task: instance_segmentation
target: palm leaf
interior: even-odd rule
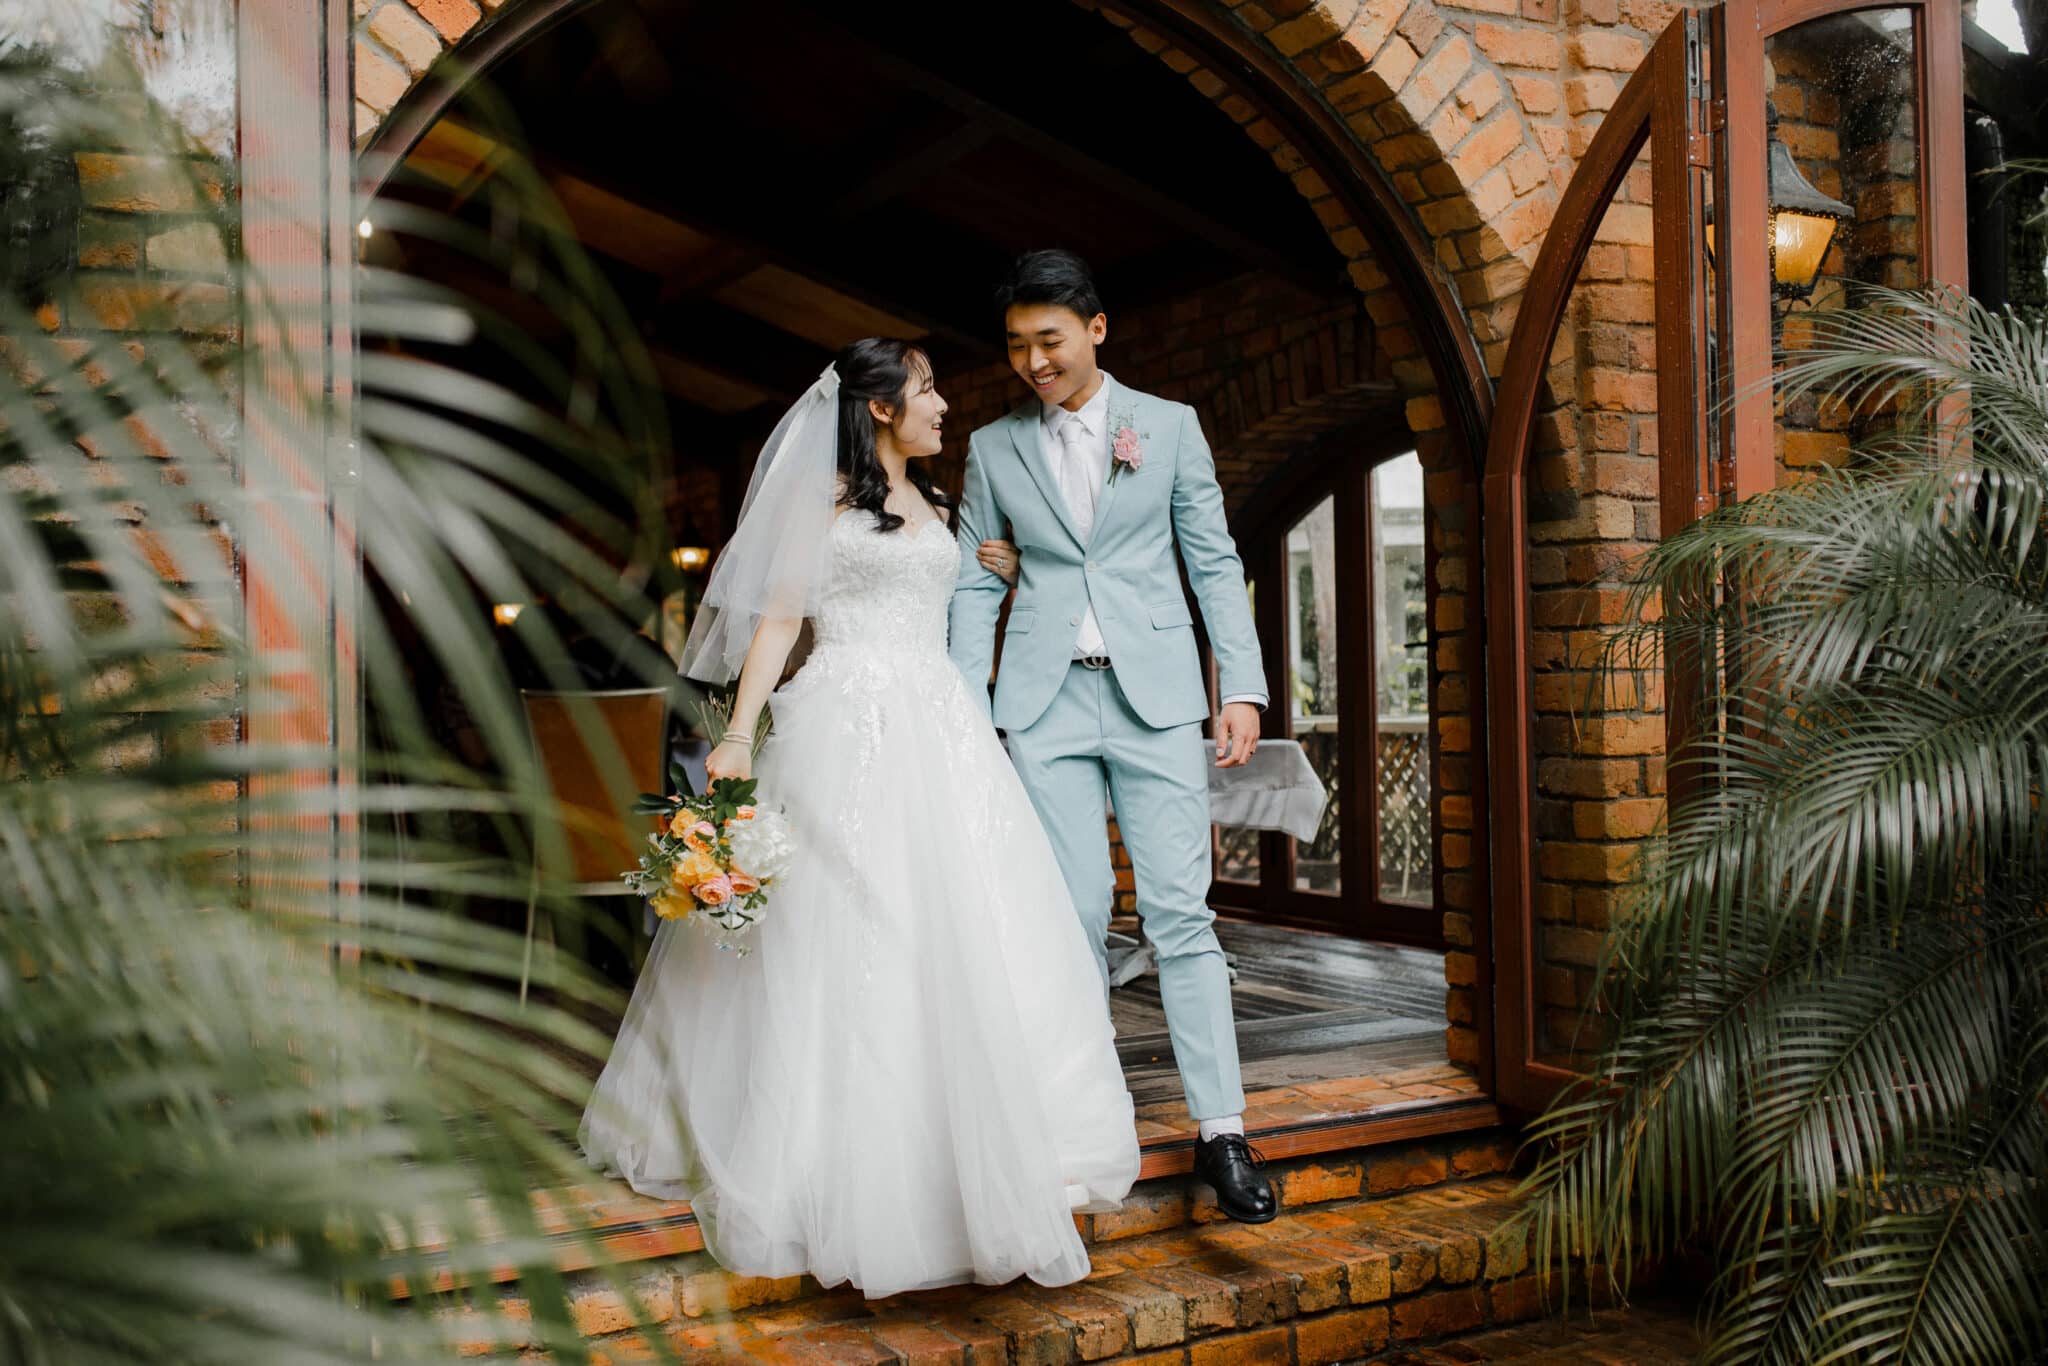
[[[557,837],[482,593],[560,603],[581,629],[624,647],[639,623],[621,570],[659,561],[658,485],[667,441],[643,346],[530,169],[512,161],[488,193],[509,234],[490,235],[415,207],[404,221],[522,282],[563,317],[567,349],[546,349],[438,287],[379,272],[359,282],[363,316],[399,347],[364,358],[354,533],[383,592],[359,617],[364,679],[381,748],[343,757],[358,785],[308,783],[337,762],[322,745],[232,743],[244,717],[336,682],[306,659],[274,664],[241,635],[241,590],[222,530],[274,515],[326,532],[326,511],[277,498],[293,463],[325,458],[243,439],[290,403],[315,413],[326,399],[316,372],[289,398],[239,386],[240,354],[227,337],[163,332],[140,354],[112,341],[78,347],[36,322],[40,303],[84,317],[77,280],[60,275],[0,296],[0,463],[9,474],[0,521],[0,739],[12,780],[0,788],[0,1126],[0,1357],[27,1362],[349,1362],[450,1357],[457,1337],[528,1341],[569,1361],[585,1354],[531,1190],[590,1179],[570,1142],[618,992],[567,956],[538,964],[539,997],[520,1004],[521,936],[454,910],[472,899],[524,900],[534,842]],[[122,71],[116,44],[95,88],[18,51],[0,67],[0,142],[10,154],[60,159],[81,145],[173,158],[196,178],[226,169],[104,87]],[[427,641],[490,750],[486,764],[444,751],[411,689],[410,640]],[[226,282],[252,315],[293,336],[296,304],[231,268]],[[532,1323],[497,1319],[487,1285],[502,1266],[518,1269]],[[548,678],[575,680],[549,622],[521,629]],[[495,346],[494,382],[463,372],[464,347]],[[469,1288],[476,1315],[445,1314],[444,1277]],[[667,670],[646,646],[630,658],[654,682]],[[634,1302],[589,1239],[582,1254]],[[224,207],[212,223],[232,248],[236,226]]]
[[[1781,397],[1813,396],[1835,411],[1879,414],[1848,464],[1713,514],[1647,552],[1628,571],[1637,624],[1618,634],[1602,666],[1611,675],[1689,666],[1706,685],[1684,749],[1671,758],[1697,780],[1627,891],[1598,979],[1612,1039],[1585,1085],[1559,1099],[1531,1131],[1540,1156],[1524,1188],[1546,1267],[1629,1266],[1637,1256],[1689,1245],[1716,1259],[1708,1361],[2024,1361],[2040,1352],[2048,1327],[2041,1294],[2048,1222],[2042,1040],[2048,1032],[2048,343],[2039,324],[1947,293],[1871,290],[1858,308],[1822,314],[1780,374]]]

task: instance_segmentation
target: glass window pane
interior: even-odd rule
[[[1774,342],[1782,365],[1795,362],[1811,344],[1814,315],[1859,303],[1857,284],[1911,288],[1923,279],[1919,194],[1920,170],[1913,27],[1909,10],[1893,8],[1834,15],[1795,26],[1766,41],[1770,109],[1777,115],[1769,185],[1774,211]],[[1777,402],[1776,443],[1781,483],[1819,466],[1844,464],[1853,442],[1873,436],[1890,421],[1890,413],[1876,406],[1857,413],[1809,394]],[[1816,192],[1843,215],[1796,213],[1778,207]]]
[[[1326,497],[1287,532],[1284,550],[1289,599],[1287,604],[1288,710],[1290,734],[1299,742],[1330,796],[1321,828],[1312,844],[1296,846],[1296,889],[1333,893],[1340,892],[1339,859],[1338,715],[1339,705],[1337,626],[1339,599],[1336,565],[1334,497]]]
[[[1238,826],[1217,826],[1216,877],[1223,880],[1256,884],[1260,878],[1259,830]]]
[[[1375,604],[1373,625],[1377,733],[1376,773],[1380,898],[1394,902],[1427,906],[1432,900],[1432,877],[1426,569],[1423,524],[1423,475],[1417,456],[1411,453],[1375,467],[1369,490]]]

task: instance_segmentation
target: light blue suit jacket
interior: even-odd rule
[[[1020,549],[1021,569],[991,715],[1004,730],[1026,729],[1044,713],[1068,672],[1083,613],[1092,603],[1119,686],[1143,722],[1160,730],[1204,719],[1209,713],[1193,623],[1175,556],[1184,559],[1218,667],[1220,695],[1266,699],[1266,683],[1240,559],[1228,530],[1214,463],[1193,408],[1125,388],[1108,377],[1108,437],[1127,427],[1139,434],[1142,467],[1123,470],[1099,492],[1093,531],[1084,545],[1041,445],[1042,405],[1034,400],[971,435],[960,514],[961,572],[950,607],[950,652],[977,697],[984,696],[994,653],[994,626],[1008,585],[974,558],[980,541],[1001,538],[1007,526]]]

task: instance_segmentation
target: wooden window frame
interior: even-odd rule
[[[1728,205],[1727,222],[1766,222],[1768,139],[1763,72],[1770,38],[1811,21],[1858,12],[1907,10],[1912,18],[1915,109],[1923,279],[1968,292],[1968,253],[1963,52],[1959,5],[1950,0],[1729,0],[1714,12],[1715,106],[1724,152],[1717,164],[1716,201]],[[1726,393],[1739,396],[1771,393],[1773,386],[1771,263],[1765,234],[1729,233],[1725,287],[1717,301],[1730,345]],[[1773,404],[1732,402],[1719,480],[1725,499],[1740,499],[1773,488],[1777,481]]]
[[[1725,222],[1765,222],[1767,161],[1763,76],[1766,39],[1799,23],[1857,10],[1908,9],[1914,17],[1924,261],[1928,279],[1967,286],[1960,24],[1956,6],[1943,0],[1728,0],[1709,11],[1683,13],[1673,20],[1619,95],[1567,185],[1517,311],[1489,437],[1483,485],[1490,767],[1503,798],[1494,821],[1494,1094],[1505,1107],[1538,1110],[1580,1074],[1537,1054],[1532,731],[1526,480],[1539,399],[1558,329],[1600,219],[1646,142],[1652,157],[1661,533],[1667,537],[1712,507],[1776,485],[1771,404],[1754,398],[1771,387],[1771,269],[1764,234],[1729,232],[1711,299],[1704,267],[1704,210],[1708,176]],[[1679,742],[1697,682],[1675,672],[1666,679],[1667,752]],[[1710,321],[1728,346],[1725,377],[1711,376],[1706,345]],[[1717,388],[1733,400],[1717,433],[1706,420]],[[1685,800],[1679,786],[1666,799]]]
[[[1415,449],[1405,434],[1368,436],[1355,427],[1322,438],[1286,465],[1241,518],[1237,540],[1256,591],[1254,614],[1266,671],[1269,704],[1263,716],[1262,735],[1289,739],[1287,613],[1294,589],[1285,580],[1286,533],[1326,497],[1334,500],[1340,583],[1368,604],[1377,601],[1369,522],[1372,471]],[[1445,947],[1442,924],[1441,820],[1433,789],[1429,837],[1432,853],[1429,899],[1422,905],[1388,901],[1379,892],[1379,823],[1377,802],[1341,801],[1339,816],[1339,893],[1305,891],[1296,887],[1296,841],[1282,832],[1266,831],[1259,836],[1259,882],[1213,878],[1209,901],[1217,908],[1269,923],[1337,932],[1351,937],[1439,950]],[[1348,690],[1339,702],[1338,793],[1375,790],[1378,764],[1377,666],[1367,612],[1341,611],[1338,616],[1339,676],[1369,680],[1363,694]],[[1434,607],[1436,577],[1436,541],[1425,503],[1424,550],[1427,601]],[[1432,709],[1425,759],[1434,787],[1438,742]],[[1434,701],[1436,635],[1433,609],[1425,636],[1431,661],[1429,690]],[[1366,713],[1361,723],[1351,720],[1360,706]]]

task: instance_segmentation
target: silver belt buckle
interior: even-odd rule
[[[1079,658],[1076,662],[1086,668],[1096,671],[1106,670],[1110,667],[1111,661],[1107,655],[1093,655]]]

